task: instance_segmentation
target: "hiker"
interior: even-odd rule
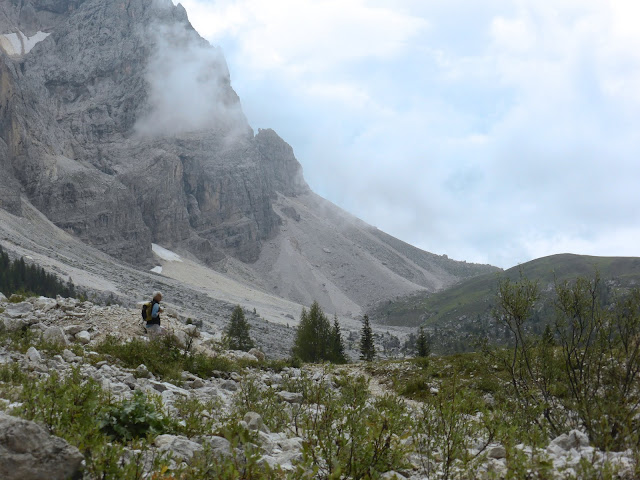
[[[161,326],[160,314],[164,310],[159,306],[162,299],[162,292],[156,291],[153,295],[152,301],[143,307],[143,315],[146,321],[145,327],[147,332],[153,335],[162,334],[163,330]]]

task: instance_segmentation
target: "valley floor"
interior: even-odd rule
[[[343,366],[295,364],[266,360],[260,351],[238,352],[224,350],[218,334],[207,334],[170,316],[163,324],[173,335],[151,339],[144,333],[136,310],[65,299],[32,298],[20,303],[0,302],[0,476],[5,479],[32,478],[66,478],[81,472],[82,478],[155,479],[197,478],[252,479],[371,478],[394,479],[547,478],[638,478],[638,451],[603,451],[593,446],[583,431],[568,424],[565,433],[554,439],[522,423],[507,392],[508,383],[502,371],[478,355],[357,363]]]

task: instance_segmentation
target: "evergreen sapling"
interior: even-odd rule
[[[342,338],[340,326],[338,320],[337,315],[334,315],[334,321],[332,333],[331,338],[331,360],[335,363],[347,363],[347,359],[345,353],[345,349]]]
[[[233,311],[230,322],[225,332],[225,341],[230,349],[235,350],[248,351],[254,347],[254,343],[249,334],[250,327],[245,318],[244,312],[241,306],[237,305]]]
[[[421,358],[425,358],[430,356],[431,350],[430,339],[425,332],[422,326],[419,329],[419,331],[416,343],[416,353],[417,357]]]
[[[375,348],[373,338],[373,333],[371,328],[369,319],[368,315],[364,315],[363,326],[361,333],[360,346],[360,359],[370,362],[375,358]]]

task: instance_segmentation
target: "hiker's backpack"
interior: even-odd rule
[[[146,302],[142,307],[142,315],[143,321],[147,322],[147,323],[151,321],[152,319],[153,302]]]

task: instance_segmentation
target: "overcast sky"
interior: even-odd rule
[[[236,89],[252,128],[274,128],[293,148],[314,191],[373,225],[423,249],[457,259],[508,267],[542,256],[557,253],[640,256],[640,1],[632,0],[276,0],[182,0],[192,24],[208,41],[223,48]]]

